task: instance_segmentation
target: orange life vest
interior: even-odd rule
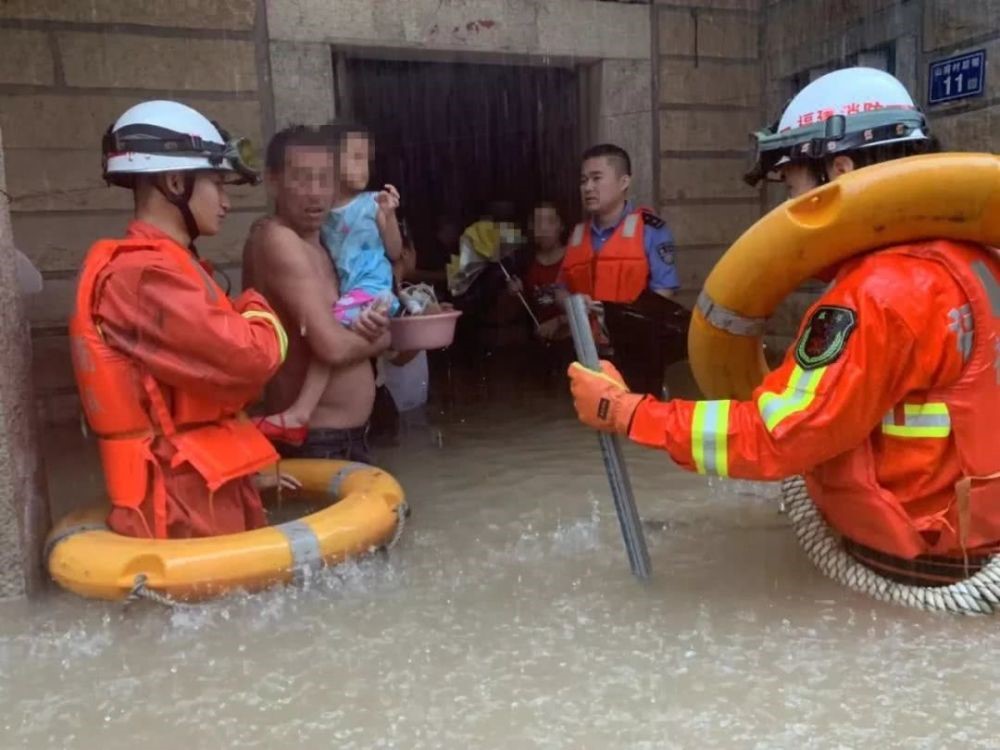
[[[936,241],[892,248],[884,252],[937,261],[953,275],[969,300],[973,334],[965,339],[970,346],[962,375],[953,385],[910,398],[887,415],[881,427],[862,445],[817,467],[805,477],[811,494],[827,521],[847,538],[882,552],[909,559],[926,554],[958,557],[971,550],[1000,546],[1000,446],[995,423],[1000,417],[1000,253],[967,243]],[[957,466],[939,467],[960,476],[953,501],[942,511],[928,513],[909,507],[875,481],[875,440],[900,439],[912,441],[912,450],[894,453],[910,465],[900,467],[899,475],[921,476],[924,459],[920,446],[922,442],[945,439],[954,440]]]
[[[206,287],[207,296],[223,309],[234,309],[227,296],[184,248],[165,239],[100,240],[89,249],[81,271],[74,310],[69,327],[73,365],[87,423],[96,436],[111,504],[137,512],[151,494],[154,524],[151,536],[164,539],[167,535],[167,498],[163,475],[150,449],[154,440],[167,440],[174,450],[173,467],[187,463],[204,479],[210,492],[233,480],[274,464],[279,459],[272,445],[240,411],[257,394],[233,392],[225,404],[159,383],[124,352],[107,345],[93,316],[97,290],[95,285],[106,266],[118,255],[138,250],[155,250],[178,270]]]
[[[643,240],[644,213],[651,213],[649,209],[637,208],[624,218],[598,252],[593,249],[589,224],[583,223],[576,225],[570,239],[562,268],[563,277],[571,293],[586,294],[598,301],[614,303],[630,303],[635,301],[647,287],[650,273]]]

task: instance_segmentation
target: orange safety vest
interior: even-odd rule
[[[154,524],[151,536],[167,538],[167,496],[163,473],[150,448],[154,440],[167,440],[175,452],[171,462],[174,467],[187,463],[204,479],[211,493],[232,480],[249,475],[275,463],[279,459],[272,445],[240,411],[257,394],[233,392],[225,404],[160,383],[124,352],[107,345],[93,316],[96,299],[95,285],[105,267],[118,255],[138,250],[155,250],[179,271],[207,287],[208,295],[221,309],[233,310],[231,302],[218,285],[199,268],[189,252],[169,240],[125,239],[97,241],[89,250],[81,271],[74,310],[69,327],[74,371],[88,427],[96,434],[110,502],[115,506],[139,512],[144,501],[151,495]]]
[[[570,238],[562,269],[563,277],[570,292],[586,294],[598,301],[614,303],[633,303],[647,287],[650,274],[643,241],[644,213],[652,213],[649,209],[637,208],[626,216],[599,251],[595,252],[592,245],[590,227],[585,223],[577,224]]]
[[[967,243],[936,241],[893,248],[884,252],[937,261],[952,274],[969,300],[973,328],[968,355],[961,377],[952,385],[911,398],[886,415],[882,425],[862,445],[817,467],[805,476],[810,493],[829,524],[849,539],[877,550],[909,560],[923,554],[960,557],[968,550],[1000,547],[1000,446],[995,423],[1000,417],[1000,253]],[[912,440],[911,451],[895,452],[897,462],[907,463],[892,474],[920,477],[924,461],[921,442],[951,438],[955,444],[960,480],[956,483],[954,500],[941,512],[927,513],[906,505],[875,481],[876,441],[890,438]]]

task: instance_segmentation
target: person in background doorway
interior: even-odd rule
[[[400,352],[389,349],[378,360],[377,378],[378,390],[372,418],[372,435],[393,443],[397,442],[401,429],[407,431],[427,424],[425,407],[428,399],[429,385],[428,353],[424,350]],[[412,281],[416,273],[417,253],[405,221],[400,220],[400,227],[403,244],[403,249],[400,259],[392,265],[397,288],[406,281]]]
[[[574,227],[563,264],[562,279],[569,292],[584,294],[603,304],[614,357],[630,387],[645,392],[662,393],[666,365],[685,356],[689,312],[672,299],[680,285],[676,267],[673,237],[663,220],[648,209],[634,206],[628,197],[631,180],[631,160],[626,150],[612,144],[598,144],[583,153],[580,181],[581,199],[589,220]]]
[[[496,199],[489,202],[478,219],[464,230],[459,241],[458,255],[454,256],[448,268],[448,283],[455,307],[464,313],[457,323],[456,338],[456,349],[463,350],[470,364],[481,369],[493,349],[504,345],[506,335],[513,333],[523,336],[523,331],[520,327],[521,304],[506,294],[507,283],[504,271],[499,265],[502,260],[512,260],[526,244],[526,238],[516,219],[515,209],[510,201]]]
[[[432,285],[439,300],[445,300],[449,298],[446,267],[453,254],[457,254],[461,232],[460,222],[448,215],[440,215],[435,220],[434,232],[426,246],[422,245],[415,262],[415,268],[406,276],[407,280],[416,283],[427,283]]]
[[[564,237],[565,228],[562,218],[554,204],[543,201],[534,208],[531,219],[532,255],[522,265],[520,273],[508,282],[508,292],[513,295],[523,295],[538,323],[531,322],[537,348],[531,357],[543,364],[545,380],[549,381],[554,374],[560,374],[573,358],[573,344],[564,307],[565,291],[560,282],[562,265],[566,252]],[[595,340],[604,340],[595,317],[594,322]]]
[[[507,286],[509,294],[523,295],[539,323],[535,333],[543,341],[565,340],[569,335],[568,323],[560,299],[558,282],[566,249],[563,239],[564,225],[557,209],[551,202],[541,202],[533,210],[530,230],[533,246],[533,254],[521,274],[510,279]]]

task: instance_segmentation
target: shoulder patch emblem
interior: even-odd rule
[[[665,224],[664,220],[652,213],[647,211],[641,211],[644,224],[654,228],[662,228]]]
[[[674,249],[670,243],[664,242],[657,246],[656,251],[658,256],[665,265],[674,265],[675,261]]]
[[[821,306],[815,310],[795,347],[794,357],[798,365],[807,371],[827,366],[840,358],[851,334],[857,325],[857,317],[855,311],[848,308],[836,306]]]

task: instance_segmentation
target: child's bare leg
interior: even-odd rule
[[[266,417],[267,421],[291,427],[307,426],[312,415],[320,401],[329,381],[330,373],[330,367],[319,360],[311,359],[303,384],[295,401],[284,412]]]

